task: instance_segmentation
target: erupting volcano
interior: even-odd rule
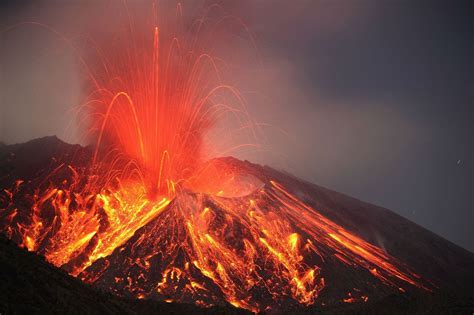
[[[121,296],[196,304],[202,307],[230,304],[253,312],[291,310],[313,307],[321,309],[380,301],[391,296],[431,295],[442,286],[463,287],[453,279],[468,273],[473,264],[472,255],[387,210],[373,206],[302,181],[272,169],[229,157],[207,159],[205,137],[222,115],[230,115],[254,136],[253,125],[245,110],[245,101],[236,89],[222,80],[223,61],[211,55],[205,44],[216,35],[205,19],[197,21],[192,32],[185,32],[179,27],[160,26],[155,20],[144,40],[121,41],[121,48],[108,58],[103,58],[96,68],[86,63],[91,89],[88,99],[79,109],[82,125],[87,127],[86,137],[93,145],[86,147],[68,145],[55,138],[46,138],[26,144],[0,147],[0,231],[22,247],[45,257],[47,261],[88,283]],[[463,263],[446,272],[451,260]],[[215,31],[227,18],[217,20],[211,27]],[[133,29],[127,29],[127,36],[138,36]],[[438,256],[429,263],[423,263],[434,253]],[[244,145],[233,143],[229,148]],[[450,251],[451,257],[442,257]]]
[[[473,255],[465,251],[385,209],[379,208],[302,181],[269,168],[231,158],[216,158],[201,166],[201,181],[194,181],[195,190],[185,188],[176,190],[172,197],[150,199],[144,186],[119,183],[92,194],[90,187],[96,185],[98,176],[84,175],[95,150],[66,144],[55,138],[43,138],[21,145],[0,147],[0,164],[3,174],[0,184],[4,187],[0,196],[0,230],[18,244],[45,257],[48,261],[88,283],[125,297],[192,303],[204,307],[229,304],[252,311],[288,310],[310,307],[325,310],[344,305],[371,304],[395,296],[407,297],[435,295],[440,289],[468,290],[472,283]],[[29,158],[36,153],[34,164]]]

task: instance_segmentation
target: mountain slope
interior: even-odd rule
[[[227,302],[252,310],[302,310],[306,304],[320,310],[344,308],[345,303],[371,303],[393,298],[430,298],[440,292],[456,292],[464,297],[463,293],[472,291],[474,259],[472,254],[389,211],[298,180],[268,168],[229,158],[216,160],[217,164],[231,165],[240,173],[257,177],[265,185],[253,193],[243,197],[224,198],[210,195],[185,192],[178,196],[169,207],[137,232],[128,242],[117,248],[111,256],[98,260],[79,276],[88,282],[124,295],[161,299],[165,298],[190,302],[194,300],[205,305]],[[382,241],[385,250],[369,245]]]
[[[23,249],[18,248],[18,246],[0,234],[0,293],[0,314],[53,313],[62,314],[66,313],[79,314],[119,314],[156,313],[162,312],[167,313],[180,313],[187,312],[203,314],[245,313],[232,308],[222,308],[202,309],[192,305],[136,301],[120,298],[103,291],[99,291],[68,275],[64,271],[53,266],[40,257]]]
[[[148,198],[137,188],[120,182],[115,188],[93,193],[84,190],[96,176],[84,175],[91,152],[86,148],[68,145],[55,138],[49,137],[18,145],[0,146],[0,229],[16,243],[45,256],[50,261],[98,288],[127,298],[191,303],[206,307],[219,304],[229,310],[228,303],[252,311],[331,312],[420,312],[424,310],[469,311],[473,308],[474,255],[390,211],[303,181],[283,172],[231,158],[220,158],[208,162],[194,181],[178,187],[172,199],[158,201]]]

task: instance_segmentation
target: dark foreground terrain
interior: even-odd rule
[[[14,243],[0,234],[0,314],[118,314],[248,314],[243,310],[237,309],[231,306],[225,307],[214,307],[207,309],[199,308],[194,305],[162,302],[124,299],[96,289],[69,275],[64,271],[48,263],[40,256],[19,247]]]
[[[4,236],[0,236],[0,301],[0,314],[172,314],[251,314],[244,310],[233,308],[232,306],[203,309],[193,305],[185,304],[125,299],[94,288],[69,275],[64,271],[48,263],[41,257],[37,255],[19,247]],[[474,307],[472,292],[440,291],[435,293],[409,297],[404,297],[395,295],[372,303],[349,305],[323,310],[311,307],[291,313],[308,314],[472,314]]]

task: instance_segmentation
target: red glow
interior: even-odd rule
[[[187,181],[195,172],[206,156],[203,151],[203,139],[218,118],[229,113],[239,116],[242,111],[243,101],[237,89],[224,83],[221,78],[221,68],[225,66],[222,60],[212,56],[208,51],[213,47],[203,47],[204,39],[215,34],[217,27],[209,26],[209,22],[199,21],[191,32],[183,31],[179,26],[179,14],[170,33],[161,34],[157,25],[145,36],[154,39],[141,41],[125,36],[119,50],[103,61],[103,66],[90,70],[94,90],[80,111],[88,116],[89,130],[88,135],[95,144],[93,164],[97,166],[120,164],[123,168],[122,177],[135,177],[145,186],[149,197],[153,199],[160,195],[172,196],[176,187]],[[181,9],[178,5],[178,14]],[[237,118],[243,123],[242,118]]]
[[[155,25],[147,35],[153,40],[140,46],[136,40],[126,44],[123,50],[114,52],[110,62],[103,60],[103,67],[90,71],[93,90],[80,112],[87,114],[88,136],[94,140],[94,149],[85,167],[61,163],[30,195],[22,190],[26,184],[20,179],[2,193],[1,230],[29,250],[44,255],[49,262],[88,282],[103,285],[114,292],[131,294],[140,299],[158,297],[168,302],[175,300],[206,306],[227,302],[255,312],[279,307],[282,303],[308,305],[314,304],[329,280],[321,273],[328,259],[338,265],[359,270],[385,287],[401,290],[405,288],[429,289],[417,274],[382,250],[324,216],[279,182],[247,172],[244,167],[221,159],[204,163],[203,139],[221,115],[228,113],[239,113],[243,101],[237,90],[221,81],[220,72],[222,61],[211,56],[199,40],[205,26],[198,23],[197,34],[189,34],[176,28],[173,33],[165,34]],[[339,301],[348,303],[367,302],[367,294],[339,296]],[[125,263],[112,265],[109,259],[130,250]],[[28,206],[28,213],[19,214],[15,198],[22,198]],[[147,231],[128,248],[122,247],[141,231]],[[153,223],[160,232],[145,230]],[[104,277],[115,268],[120,268],[112,277]],[[158,278],[148,277],[151,272],[159,273]]]

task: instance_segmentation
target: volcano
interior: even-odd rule
[[[55,137],[47,137],[16,145],[0,145],[0,231],[18,245],[44,257],[50,263],[98,289],[128,298],[196,304],[201,307],[231,305],[254,312],[343,311],[391,310],[408,312],[427,311],[470,311],[473,305],[474,255],[391,211],[301,180],[287,173],[230,157],[209,160],[192,184],[177,188],[172,198],[150,198],[146,191],[130,182],[116,182],[98,190],[90,189],[99,179],[85,167],[94,154],[91,148],[67,144]]]

